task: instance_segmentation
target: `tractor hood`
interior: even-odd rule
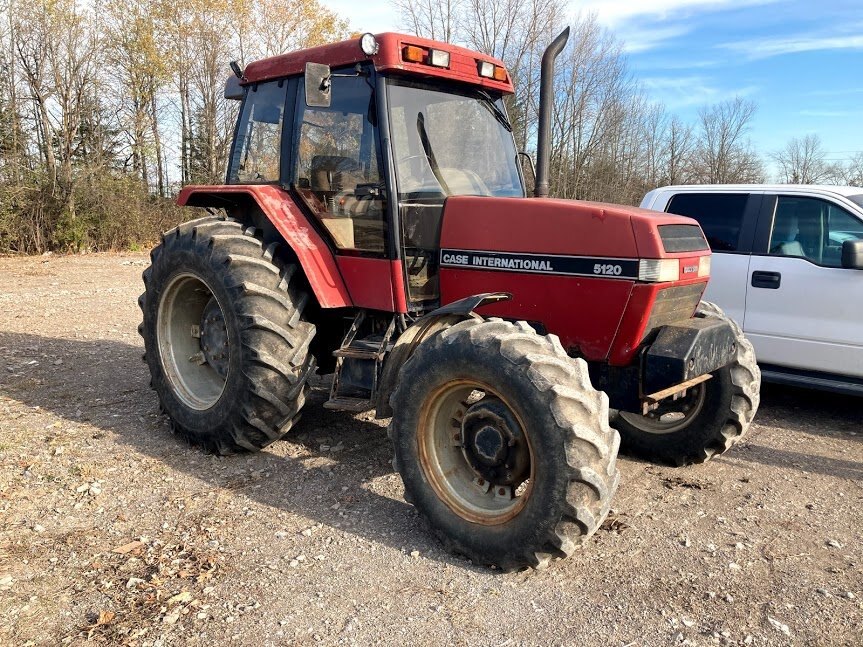
[[[442,305],[472,295],[493,292],[509,292],[513,299],[483,306],[481,314],[536,322],[541,329],[557,335],[570,354],[622,366],[630,364],[642,341],[659,326],[692,317],[709,277],[710,249],[696,220],[630,207],[609,204],[534,198],[463,197],[448,198],[443,209],[439,274]]]
[[[510,252],[530,254],[578,256],[594,258],[653,259],[708,253],[708,246],[698,224],[694,219],[627,206],[603,203],[542,198],[505,198],[457,196],[447,199],[444,209],[441,236],[441,249]]]

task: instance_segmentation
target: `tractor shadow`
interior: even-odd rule
[[[863,406],[863,398],[853,396],[775,384],[763,384],[759,411],[755,419],[756,424],[783,428],[802,437],[807,435],[828,440],[856,443],[863,441],[863,418],[860,413]],[[770,446],[759,441],[758,434],[745,439],[734,451],[735,458],[763,465],[852,480],[863,480],[863,462],[829,457],[794,450],[787,447]]]
[[[172,434],[167,419],[159,413],[157,397],[148,386],[149,374],[141,359],[141,345],[105,339],[61,339],[28,334],[0,332],[0,394],[74,422],[85,422],[114,436],[117,443],[199,480],[206,489],[234,490],[276,511],[284,511],[395,549],[417,549],[431,559],[484,573],[490,572],[447,553],[437,544],[413,508],[400,499],[401,484],[391,467],[392,450],[383,425],[353,414],[322,409],[327,392],[319,386],[312,391],[301,421],[284,442],[258,454],[208,458]],[[863,440],[859,411],[861,399],[769,385],[765,388],[756,423],[781,427],[790,431],[858,441]],[[734,450],[737,459],[851,479],[861,479],[862,464],[790,451],[749,442]],[[374,491],[383,489],[393,497]]]
[[[202,481],[203,489],[233,490],[276,511],[288,512],[396,549],[417,550],[436,561],[485,572],[489,572],[443,551],[412,507],[401,500],[401,481],[391,468],[392,450],[384,426],[353,414],[323,409],[322,404],[329,394],[321,387],[312,388],[302,419],[286,438],[260,453],[210,458],[171,433],[167,418],[159,413],[157,396],[149,387],[149,373],[141,358],[143,347],[121,341],[48,338],[35,335],[0,332],[0,394],[76,423],[84,422],[113,435],[116,443]],[[105,442],[99,432],[88,442]],[[393,496],[377,493],[382,489]]]

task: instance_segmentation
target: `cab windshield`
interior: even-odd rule
[[[389,90],[390,128],[400,201],[414,197],[462,195],[509,197],[524,197],[524,190],[518,168],[517,154],[502,100],[479,89],[458,89],[448,86],[444,92],[432,85],[402,80],[391,80]]]
[[[405,263],[406,282],[411,306],[419,309],[438,300],[438,261],[443,203],[448,196],[524,197],[525,193],[518,166],[517,152],[501,98],[478,88],[443,86],[391,78],[388,82],[388,105],[392,157],[396,175],[398,213]]]

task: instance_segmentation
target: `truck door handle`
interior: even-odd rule
[[[780,288],[781,276],[780,272],[763,271],[753,271],[751,281],[751,286],[759,288],[776,289]]]

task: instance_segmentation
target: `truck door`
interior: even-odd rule
[[[691,217],[698,221],[712,250],[711,267],[711,277],[703,298],[718,305],[741,326],[745,326],[746,285],[749,268],[751,246],[762,195],[756,192],[730,193],[711,192],[697,193],[682,192],[672,196],[664,210],[669,213]]]
[[[807,370],[863,377],[863,271],[841,268],[841,245],[847,237],[863,239],[863,219],[831,201],[822,198],[780,194],[767,196],[759,220],[758,233],[750,266],[746,303],[745,332],[754,344],[759,363],[793,367]]]

